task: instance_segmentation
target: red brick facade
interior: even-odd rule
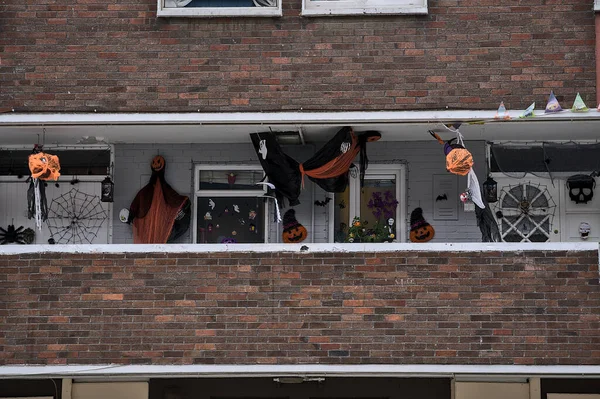
[[[600,294],[597,251],[527,251],[523,252],[246,253],[119,254],[67,254],[53,253],[0,257],[0,364],[299,364],[449,364],[600,365]]]
[[[578,91],[590,106],[595,105],[595,40],[593,2],[586,0],[540,0],[503,2],[474,0],[429,0],[428,16],[372,16],[309,18],[300,16],[301,0],[283,0],[283,18],[156,18],[156,0],[125,2],[113,0],[72,2],[67,0],[28,2],[9,0],[0,4],[0,111],[33,112],[170,112],[344,110],[484,109],[496,109],[501,99],[509,109],[524,109],[533,101],[544,103],[552,89],[569,107]]]

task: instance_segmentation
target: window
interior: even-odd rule
[[[427,0],[329,0],[303,0],[302,15],[307,16],[345,15],[364,14],[427,14]]]
[[[194,17],[216,17],[255,16],[259,17],[264,16],[282,16],[281,0],[158,0],[157,16]]]
[[[364,186],[360,188],[360,180],[357,174],[351,174],[350,184],[344,193],[336,193],[333,202],[330,206],[330,210],[334,215],[333,224],[329,230],[334,242],[356,242],[356,238],[349,240],[348,230],[355,218],[360,221],[366,232],[377,229],[377,238],[374,242],[383,242],[381,235],[383,229],[384,234],[383,238],[387,238],[388,233],[393,234],[393,242],[404,242],[406,238],[406,204],[405,165],[380,164],[370,164],[365,177]]]
[[[263,197],[265,190],[262,185],[257,185],[265,176],[260,166],[236,165],[195,165],[195,192],[194,243],[263,243],[267,241],[268,225],[268,208],[267,201]]]

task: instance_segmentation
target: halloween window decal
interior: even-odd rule
[[[231,196],[227,197],[213,197],[214,211],[210,205],[207,197],[198,197],[197,206],[197,243],[225,243],[229,244],[240,243],[264,243],[264,218],[262,212],[264,208],[264,199],[260,197],[246,197]]]

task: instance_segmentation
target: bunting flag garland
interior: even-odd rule
[[[495,119],[502,119],[507,120],[511,119],[511,118],[507,110],[506,109],[504,104],[503,101],[502,101],[499,107],[495,116]]]
[[[550,96],[548,102],[546,106],[545,113],[555,113],[560,112],[563,110],[555,96],[553,92],[554,91],[551,91]]]
[[[535,106],[535,102],[534,101],[525,111],[524,109],[523,113],[518,117],[522,119],[523,118],[531,117],[535,116],[534,113]]]
[[[584,102],[579,93],[577,93],[577,95],[573,105],[570,111],[576,113],[581,112],[587,112],[590,110],[589,109]]]

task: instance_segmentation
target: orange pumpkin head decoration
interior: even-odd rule
[[[422,243],[427,242],[434,238],[435,232],[434,228],[430,224],[426,222],[423,216],[421,208],[415,208],[411,214],[411,221],[410,240],[411,242]]]
[[[60,165],[58,156],[40,152],[29,155],[28,162],[32,178],[43,180],[57,180],[60,175]]]
[[[471,153],[460,144],[452,143],[456,139],[452,139],[444,145],[444,152],[446,155],[446,169],[450,172],[459,175],[466,176],[473,165],[473,158]]]
[[[295,209],[290,209],[284,214],[283,221],[284,226],[282,236],[283,242],[288,243],[298,243],[304,241],[307,237],[308,234],[306,228],[297,221],[295,217]]]
[[[165,165],[165,160],[162,156],[158,155],[153,158],[153,159],[151,163],[151,167],[153,171],[158,172],[164,169]]]

